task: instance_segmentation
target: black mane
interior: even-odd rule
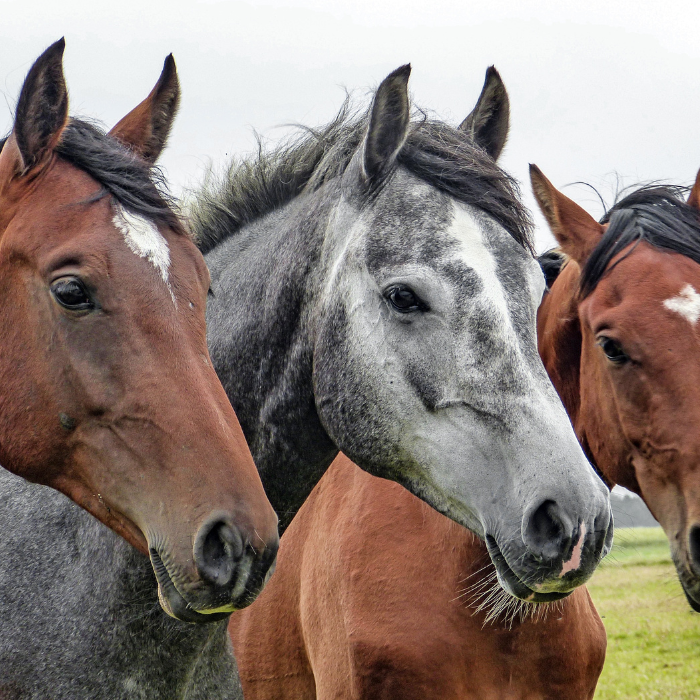
[[[63,131],[55,151],[59,156],[90,176],[102,186],[104,195],[111,195],[130,212],[167,225],[179,232],[184,232],[184,228],[174,212],[161,175],[116,140],[91,123],[77,119],[71,119]]]
[[[368,113],[358,117],[351,113],[347,99],[338,115],[327,125],[318,129],[302,129],[297,137],[273,150],[265,151],[260,143],[256,158],[232,162],[223,179],[203,188],[192,205],[190,213],[191,225],[196,242],[205,254],[246,225],[285,204],[302,193],[315,191],[325,183],[343,174],[363,140],[368,124]],[[398,163],[431,185],[465,203],[479,208],[494,218],[524,247],[532,252],[530,216],[519,200],[519,187],[464,131],[424,116],[414,120],[407,139],[398,156]]]
[[[686,187],[652,185],[643,187],[625,197],[613,206],[600,221],[610,224],[583,268],[580,287],[582,299],[591,294],[608,269],[611,262],[619,253],[632,244],[644,241],[659,249],[679,253],[688,257],[700,264],[700,212],[685,203]]]
[[[565,265],[568,259],[566,255],[558,248],[553,248],[543,253],[536,258],[544,275],[547,289],[550,289],[558,277]]]

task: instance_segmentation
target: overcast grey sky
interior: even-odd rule
[[[390,71],[407,61],[412,63],[411,91],[417,103],[456,123],[470,111],[480,91],[486,66],[496,64],[508,88],[512,105],[510,140],[501,164],[521,182],[528,204],[534,207],[527,178],[527,162],[536,162],[557,186],[583,179],[612,197],[617,173],[625,184],[656,178],[689,184],[700,166],[700,36],[700,2],[526,0],[472,3],[461,0],[347,0],[163,1],[125,0],[110,3],[78,1],[0,0],[0,86],[5,98],[0,127],[9,130],[20,85],[33,60],[51,42],[66,35],[65,64],[73,114],[92,116],[110,126],[150,92],[168,52],[174,52],[183,91],[182,108],[162,163],[176,193],[199,182],[208,163],[223,164],[228,157],[254,148],[253,127],[271,139],[283,133],[279,125],[298,122],[314,125],[329,119],[341,105],[344,85],[362,98]],[[596,215],[601,211],[593,195],[581,187],[564,190]],[[543,249],[549,240],[541,225],[537,243]]]

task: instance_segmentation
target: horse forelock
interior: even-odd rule
[[[684,196],[687,192],[687,188],[676,186],[651,185],[642,187],[620,200],[606,213],[600,222],[609,224],[600,241],[583,267],[580,283],[581,299],[589,296],[603,277],[632,252],[633,248],[611,266],[611,262],[625,249],[643,241],[660,250],[682,254],[700,264],[700,212],[685,202]]]
[[[317,191],[325,184],[345,173],[362,143],[367,129],[369,113],[358,114],[347,99],[336,117],[325,126],[315,129],[302,127],[295,137],[274,149],[266,150],[260,142],[257,155],[250,159],[232,162],[222,179],[211,178],[198,194],[191,208],[191,223],[199,248],[206,253],[247,225],[289,202],[302,193]],[[464,203],[479,208],[502,225],[519,244],[532,252],[530,216],[520,201],[518,186],[466,132],[418,112],[414,117],[407,139],[398,155],[397,164],[439,190]]]
[[[145,218],[156,223],[165,224],[178,233],[185,234],[185,229],[174,210],[174,202],[168,193],[161,173],[134,154],[114,138],[104,132],[95,125],[83,120],[73,118],[67,124],[55,149],[57,155],[94,179],[104,189],[101,194],[110,195],[131,214]]]

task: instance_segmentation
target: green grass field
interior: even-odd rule
[[[596,700],[700,700],[700,616],[690,610],[675,575],[666,538],[661,528],[616,529],[614,548],[592,579],[588,587],[607,630],[608,640],[607,657],[596,695]]]

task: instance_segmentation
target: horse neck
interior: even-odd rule
[[[619,483],[636,492],[639,488],[628,455],[628,446],[620,425],[607,376],[598,363],[591,333],[582,328],[579,312],[579,296],[580,266],[574,261],[569,261],[544,299],[538,312],[538,347],[543,362],[568,414],[578,438],[588,458],[609,487]]]
[[[4,640],[0,647],[0,698],[6,688],[18,690],[19,696],[28,698],[69,697],[75,700],[87,700],[97,697],[147,697],[153,700],[230,700],[242,697],[235,664],[227,639],[226,620],[212,625],[189,625],[170,618],[159,608],[155,578],[149,560],[65,496],[47,487],[30,483],[0,468],[0,530],[4,533],[0,541],[0,559],[3,563],[0,579],[0,592],[7,604],[0,606],[0,628]],[[42,653],[35,653],[38,639]]]
[[[545,296],[538,311],[538,347],[541,358],[573,424],[576,425],[580,407],[580,369],[582,340],[577,300],[580,269],[576,262],[570,261],[563,269],[552,288]]]
[[[296,199],[281,209],[246,227],[205,255],[212,277],[212,291],[207,310],[209,348],[213,363],[241,424],[269,499],[280,518],[280,531],[284,530],[338,452],[322,425],[316,410],[312,377],[313,351],[312,320],[317,293],[324,234],[330,212],[321,192]]]

